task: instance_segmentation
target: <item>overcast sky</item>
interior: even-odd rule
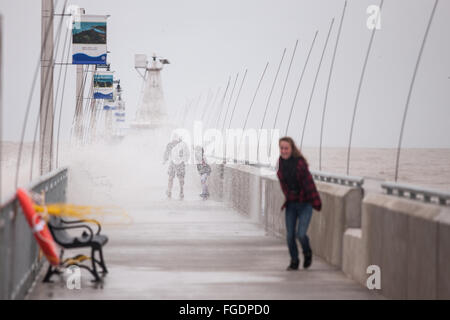
[[[319,35],[296,102],[289,134],[299,139],[315,74],[331,19],[336,18],[317,84],[305,136],[305,145],[318,145],[322,110],[326,82],[344,0],[193,0],[189,1],[173,0],[158,1],[148,0],[109,1],[105,0],[81,0],[68,2],[85,8],[87,14],[109,14],[108,27],[108,48],[111,52],[108,59],[122,83],[127,104],[127,120],[133,120],[137,106],[141,80],[134,67],[134,53],[158,54],[167,58],[172,62],[163,72],[163,84],[168,108],[172,111],[184,107],[186,101],[226,86],[227,77],[249,70],[232,126],[241,127],[259,78],[267,61],[270,64],[252,112],[248,127],[259,126],[266,101],[283,49],[288,48],[268,114],[267,125],[271,127],[295,41],[299,42],[277,124],[283,131],[298,81],[314,32],[319,29]],[[361,94],[354,135],[354,145],[372,147],[394,147],[397,143],[402,115],[412,74],[434,0],[385,0],[381,21],[381,30],[376,33]],[[450,1],[440,0],[420,66],[407,120],[404,145],[408,147],[450,147]],[[0,0],[0,11],[3,16],[3,58],[2,74],[4,117],[2,129],[4,140],[15,140],[19,138],[32,77],[39,56],[40,40],[40,0]],[[366,10],[369,5],[378,4],[379,0],[349,0],[335,63],[325,123],[324,145],[329,146],[346,146],[358,82],[371,33],[366,24],[368,16]],[[64,137],[68,136],[75,106],[75,66],[69,66],[63,117]],[[36,89],[26,139],[31,139],[37,115],[39,97]],[[63,0],[59,0],[56,8],[60,11]],[[55,69],[55,87],[59,69]],[[61,45],[66,34],[64,28],[61,39]]]

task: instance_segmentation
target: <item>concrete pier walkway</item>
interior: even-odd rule
[[[50,284],[41,283],[47,265],[43,269],[40,276],[28,295],[28,299],[378,299],[382,297],[347,278],[338,268],[332,267],[315,257],[310,269],[291,272],[284,271],[290,259],[284,240],[267,234],[257,223],[227,207],[223,203],[210,200],[202,201],[193,194],[188,196],[182,201],[175,199],[167,201],[161,197],[149,201],[148,205],[126,209],[133,220],[132,225],[122,226],[105,226],[104,233],[108,235],[110,240],[105,247],[105,258],[110,271],[101,285],[90,283],[91,276],[83,270],[80,290],[67,289],[65,279],[55,276],[55,282]]]

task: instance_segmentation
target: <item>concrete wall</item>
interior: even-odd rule
[[[309,231],[313,252],[329,263],[342,269],[345,274],[365,286],[369,276],[366,272],[368,265],[378,265],[381,270],[381,294],[388,298],[399,299],[450,299],[450,208],[381,194],[371,193],[364,198],[360,189],[333,184],[318,182],[316,184],[322,199],[323,207],[321,212],[314,212]],[[284,199],[277,177],[272,171],[234,164],[213,165],[213,173],[209,181],[211,193],[217,192],[216,199],[222,200],[240,212],[259,221],[268,233],[281,237],[285,237],[285,222],[284,213],[281,209]]]
[[[262,179],[264,187],[264,200],[262,204],[264,219],[260,219],[265,222],[265,227],[268,233],[279,236],[285,237],[286,232],[285,225],[285,215],[281,208],[285,200],[284,195],[281,190],[280,185],[276,176],[272,174],[273,175],[267,175],[264,177]]]
[[[208,185],[210,194],[212,199],[217,200],[222,200],[223,198],[223,190],[224,182],[223,184],[224,174],[224,165],[222,164],[211,164],[211,174],[209,178],[208,179]]]
[[[238,211],[257,220],[261,211],[260,200],[260,185],[261,181],[259,173],[259,169],[253,167],[237,164],[228,164],[224,166],[223,195],[223,200],[232,207]]]
[[[366,285],[367,278],[368,276],[366,272],[367,266],[367,261],[366,252],[364,244],[362,240],[362,228],[350,228],[345,231],[343,241],[343,255],[342,268],[343,272],[351,278],[358,282],[364,286]]]
[[[437,239],[436,237],[437,245],[437,286],[436,290],[438,299],[450,299],[450,231],[450,214],[447,210],[447,212],[442,212],[437,216],[435,220],[438,224],[437,233]]]
[[[362,205],[362,230],[349,230],[344,237],[344,271],[356,280],[365,285],[366,280],[363,276],[368,265],[378,265],[381,270],[381,293],[387,297],[397,299],[450,299],[449,265],[450,261],[450,236],[449,209],[443,207],[381,194],[368,194],[365,198]]]

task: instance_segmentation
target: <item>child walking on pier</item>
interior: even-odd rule
[[[281,209],[286,208],[286,218],[287,240],[291,261],[287,270],[298,270],[300,261],[298,255],[298,250],[296,240],[298,238],[302,247],[304,258],[303,268],[308,268],[312,262],[312,252],[307,233],[313,210],[314,209],[320,212],[322,204],[313,179],[308,167],[308,163],[295,144],[294,140],[289,137],[284,137],[279,140],[280,155],[277,173],[280,182],[281,188],[285,196],[286,200]]]
[[[202,192],[199,196],[205,200],[209,197],[209,193],[208,189],[207,180],[211,172],[211,168],[209,164],[207,163],[204,155],[204,151],[203,147],[199,146],[198,145],[195,149],[195,153],[197,165],[197,169],[200,175],[201,182],[202,188]]]

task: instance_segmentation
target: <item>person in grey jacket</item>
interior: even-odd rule
[[[172,194],[173,181],[176,175],[177,179],[178,177],[180,188],[180,193],[179,195],[180,199],[184,199],[184,190],[185,164],[190,158],[190,154],[189,149],[184,141],[182,141],[182,138],[176,134],[173,135],[173,140],[167,144],[166,149],[164,155],[164,164],[169,161],[168,173],[169,177],[168,182],[168,188],[166,194],[170,199]]]

